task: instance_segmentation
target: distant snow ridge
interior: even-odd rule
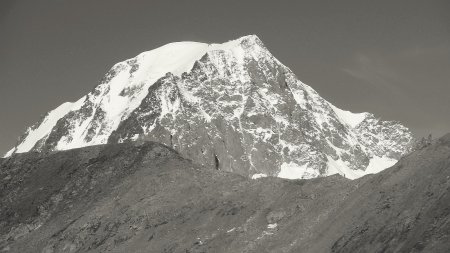
[[[265,176],[277,176],[287,178],[311,178],[339,173],[349,178],[357,178],[366,174],[377,172],[392,165],[410,149],[413,138],[409,130],[397,122],[379,120],[369,113],[353,113],[339,109],[322,98],[312,88],[298,80],[291,70],[278,61],[267,49],[257,36],[251,35],[221,44],[208,44],[193,42],[180,42],[168,44],[114,65],[94,90],[74,103],[66,103],[50,112],[24,134],[15,147],[8,152],[6,156],[21,152],[62,150],[111,142],[121,142],[133,140],[153,140],[169,145],[185,156],[199,163],[257,178]]]

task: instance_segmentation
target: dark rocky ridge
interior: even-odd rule
[[[17,154],[7,159],[0,160],[0,250],[6,252],[242,252],[450,252],[450,133],[434,143],[403,158],[394,166],[380,173],[351,181],[337,175],[309,180],[285,180],[271,177],[255,180],[209,167],[201,167],[181,157],[172,148],[151,142],[143,143],[110,144],[48,154],[36,153]]]

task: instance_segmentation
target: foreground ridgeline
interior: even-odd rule
[[[251,35],[221,44],[208,44],[193,42],[180,42],[168,44],[114,65],[101,81],[90,93],[73,103],[65,103],[47,114],[21,137],[17,144],[7,155],[32,151],[40,152],[70,149],[100,144],[144,140],[156,141],[171,147],[184,156],[204,165],[211,165],[218,169],[235,172],[245,176],[276,176],[284,178],[313,178],[337,173],[352,179],[371,173],[375,173],[394,164],[403,155],[409,152],[413,139],[409,130],[397,122],[380,120],[370,113],[353,113],[339,109],[328,102],[309,86],[299,81],[292,71],[281,63],[271,54],[258,37]]]
[[[5,252],[184,252],[296,252],[311,253],[334,252],[450,252],[450,134],[431,144],[402,158],[397,164],[375,175],[370,175],[354,180],[348,180],[339,175],[307,180],[288,180],[272,177],[266,177],[255,180],[232,173],[196,165],[167,146],[151,142],[100,145],[47,154],[37,153],[16,154],[9,158],[0,159],[0,251]]]

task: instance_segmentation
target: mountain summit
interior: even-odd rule
[[[299,81],[295,74],[272,55],[257,36],[250,35],[221,44],[209,44],[193,42],[181,42],[171,43],[116,64],[111,69],[91,92],[74,103],[65,103],[48,113],[38,122],[27,130],[14,147],[6,155],[31,151],[43,152],[69,149],[100,144],[145,140],[157,141],[169,146],[198,163],[256,178],[267,175],[288,178],[311,178],[339,173],[349,178],[357,178],[366,174],[377,172],[392,165],[410,149],[413,138],[409,130],[398,122],[380,120],[370,113],[353,113],[339,109],[328,102],[309,86]]]

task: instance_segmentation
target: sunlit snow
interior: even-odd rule
[[[327,176],[338,173],[348,178],[354,179],[370,173],[376,173],[394,164],[396,160],[383,156],[386,150],[376,148],[380,146],[390,150],[397,148],[396,153],[402,152],[396,140],[383,135],[377,136],[372,135],[380,125],[375,118],[372,123],[361,125],[362,121],[369,122],[371,113],[354,113],[337,108],[321,97],[314,89],[298,80],[295,74],[272,56],[269,51],[255,43],[249,48],[242,43],[246,38],[257,42],[257,37],[251,35],[221,44],[210,44],[194,42],[176,42],[165,45],[114,65],[102,83],[86,96],[73,103],[65,103],[49,113],[39,125],[28,130],[22,142],[6,154],[6,156],[32,150],[38,142],[43,144],[59,120],[72,111],[64,130],[68,132],[62,136],[56,144],[56,151],[106,143],[112,132],[116,130],[141,104],[148,94],[149,88],[168,73],[180,77],[185,72],[190,72],[196,62],[208,53],[208,64],[204,68],[207,86],[211,83],[209,78],[224,78],[231,84],[220,87],[214,87],[212,93],[202,93],[210,88],[201,83],[188,86],[185,79],[175,84],[177,91],[176,95],[164,86],[155,95],[160,106],[157,119],[142,127],[142,132],[133,134],[117,141],[134,140],[140,138],[140,134],[148,134],[162,122],[171,122],[172,126],[168,131],[175,135],[178,131],[175,122],[176,117],[185,113],[183,107],[188,102],[194,109],[192,120],[200,119],[205,124],[219,124],[221,117],[233,123],[232,128],[241,133],[247,135],[243,140],[247,142],[258,142],[267,143],[270,150],[281,155],[278,177],[292,179],[323,176],[318,168],[318,162],[327,167]],[[352,156],[352,150],[356,147],[368,157],[373,157],[365,170],[352,170],[340,157]],[[252,72],[245,68],[250,58],[257,59],[263,80],[253,91],[255,81],[251,78]],[[274,91],[269,82],[282,71],[287,92]],[[253,166],[251,154],[245,153],[243,157]],[[261,124],[247,121],[250,116],[258,122],[260,117],[264,118]],[[254,179],[268,176],[259,172],[250,177]],[[345,125],[345,131],[335,127],[337,122]],[[397,128],[395,134],[400,136],[405,129]],[[358,129],[367,125],[373,129],[365,130]],[[289,112],[286,107],[296,109]],[[300,135],[297,130],[304,127]],[[220,137],[216,131],[212,136]],[[341,138],[337,141],[333,141],[336,136]]]
[[[302,165],[298,165],[298,164],[291,162],[289,163],[283,163],[280,168],[280,171],[277,176],[281,178],[292,179],[307,179],[317,177],[318,175],[317,171],[314,170],[309,167],[307,163]]]
[[[380,157],[374,156],[370,161],[368,166],[365,171],[361,170],[353,170],[349,168],[346,163],[341,160],[335,160],[328,155],[328,164],[327,162],[328,168],[328,175],[339,174],[347,178],[351,179],[355,179],[364,176],[364,175],[377,173],[381,171],[394,165],[397,161],[393,159],[386,157]]]
[[[137,108],[146,95],[149,87],[162,77],[168,73],[179,76],[184,72],[189,72],[195,62],[207,53],[213,53],[219,51],[225,51],[239,63],[243,63],[245,54],[241,46],[241,41],[254,35],[250,35],[221,44],[211,44],[195,42],[178,42],[167,44],[153,50],[142,53],[131,59],[115,64],[113,68],[120,71],[108,82],[96,88],[102,93],[98,96],[89,97],[95,111],[100,109],[104,111],[103,127],[101,132],[97,132],[95,137],[89,142],[85,141],[88,127],[90,127],[93,117],[77,122],[73,122],[73,128],[70,132],[70,136],[65,136],[57,143],[56,150],[64,150],[86,146],[106,143],[109,136],[118,126],[123,119],[127,118],[132,111]],[[70,111],[77,110],[81,106],[80,101],[84,103],[84,97],[78,101],[76,107],[71,103],[65,103],[49,113],[37,128],[28,132],[26,137],[19,145],[8,152],[5,156],[30,151],[37,142],[48,135],[58,120],[65,116]],[[163,107],[165,114],[176,109],[175,104],[164,103]],[[125,90],[130,90],[135,87],[140,91],[126,97],[121,93]],[[134,60],[139,67],[131,76],[130,74],[131,66],[127,63]],[[209,122],[212,118],[202,109],[205,120]],[[188,93],[184,93],[189,100],[199,100]]]
[[[340,109],[330,104],[330,105],[333,110],[341,120],[342,121],[347,124],[353,128],[357,126],[360,123],[367,117],[367,113],[354,113]]]
[[[262,177],[267,177],[267,175],[262,173],[256,173],[258,174],[253,174],[251,178],[253,179],[264,178]]]

